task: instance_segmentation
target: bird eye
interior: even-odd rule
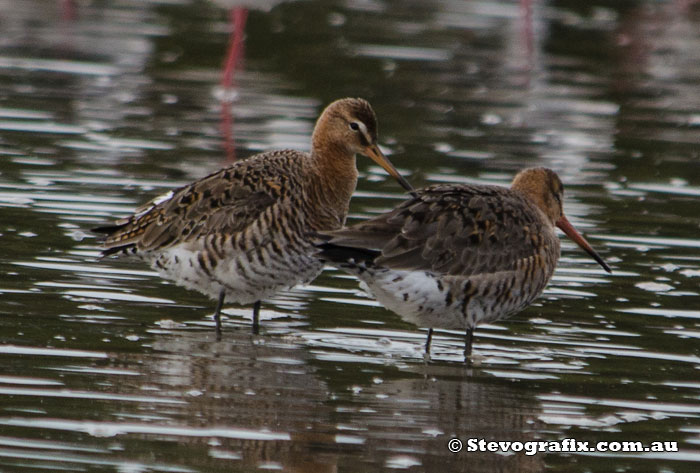
[[[357,131],[360,129],[359,124],[355,122],[351,122],[350,125],[349,125],[352,130]]]

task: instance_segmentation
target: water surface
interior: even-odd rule
[[[249,11],[244,57],[232,91],[220,88],[220,67],[228,39],[228,13],[218,2],[184,1],[58,2],[15,0],[0,2],[0,230],[3,251],[0,270],[0,471],[208,472],[213,471],[576,471],[695,472],[700,458],[700,305],[700,220],[697,201],[700,191],[700,10],[694,2],[599,2],[594,5],[565,1],[288,1],[266,11]],[[313,122],[325,103],[343,96],[364,96],[378,112],[381,146],[416,187],[447,181],[506,184],[519,168],[545,165],[558,171],[566,186],[565,211],[615,269],[610,276],[566,239],[555,278],[536,304],[507,322],[479,327],[475,341],[476,364],[463,367],[461,333],[437,331],[430,364],[423,361],[424,330],[409,325],[362,293],[354,279],[331,268],[311,285],[284,293],[263,306],[261,336],[250,334],[250,308],[226,307],[224,340],[215,342],[211,301],[160,279],[149,268],[134,262],[97,258],[100,249],[88,229],[134,210],[140,203],[221,167],[229,160],[280,147],[308,148]],[[680,451],[663,453],[448,453],[447,442],[452,437],[520,441],[675,441]],[[349,222],[385,211],[403,199],[400,189],[380,169],[363,158]]]

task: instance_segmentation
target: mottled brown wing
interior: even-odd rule
[[[543,215],[532,204],[510,189],[496,186],[436,185],[418,191],[418,196],[407,201],[392,211],[347,228],[328,233],[331,244],[379,251],[374,264],[393,269],[416,270],[428,270],[455,275],[476,274],[511,269],[518,259],[534,255],[538,236],[544,227]]]
[[[292,150],[258,155],[228,167],[152,201],[140,208],[134,215],[118,221],[113,225],[96,229],[95,231],[108,234],[104,242],[106,253],[113,253],[132,246],[141,251],[165,248],[176,242],[186,242],[211,233],[232,234],[243,230],[258,219],[263,211],[278,202],[282,197],[286,182],[295,173],[285,168],[299,166],[303,155]]]

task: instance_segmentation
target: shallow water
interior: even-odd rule
[[[249,11],[244,60],[232,92],[218,86],[229,29],[226,10],[213,2],[176,0],[100,2],[4,1],[0,1],[0,228],[3,252],[0,262],[0,471],[192,472],[273,470],[294,471],[614,471],[695,472],[700,460],[700,305],[700,252],[698,200],[700,193],[700,7],[694,2],[531,2],[396,1],[366,0],[285,2],[268,11]],[[416,187],[438,182],[506,183],[522,167],[544,165],[558,170],[566,186],[565,212],[615,269],[610,276],[566,239],[556,276],[539,302],[507,322],[479,327],[475,341],[476,365],[463,367],[460,333],[439,331],[433,341],[432,363],[422,360],[425,331],[411,326],[367,297],[352,278],[331,268],[310,286],[296,289],[263,304],[261,336],[250,334],[250,308],[227,306],[223,342],[214,341],[211,301],[159,279],[149,268],[134,262],[98,258],[98,245],[88,229],[132,211],[145,200],[218,169],[229,159],[283,146],[307,149],[313,121],[325,103],[344,95],[369,98],[380,119],[380,142],[393,161]],[[677,441],[678,452],[449,453],[447,443],[453,437],[508,441]],[[363,157],[350,221],[385,211],[403,199],[398,186]]]

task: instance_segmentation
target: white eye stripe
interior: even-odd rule
[[[365,124],[358,120],[350,122],[350,127],[351,129],[360,133],[366,142],[370,143],[372,141],[367,128]]]
[[[367,136],[368,132],[366,125],[363,122],[359,121],[352,121],[354,122],[350,122],[350,125],[351,129],[361,131],[363,135]]]

